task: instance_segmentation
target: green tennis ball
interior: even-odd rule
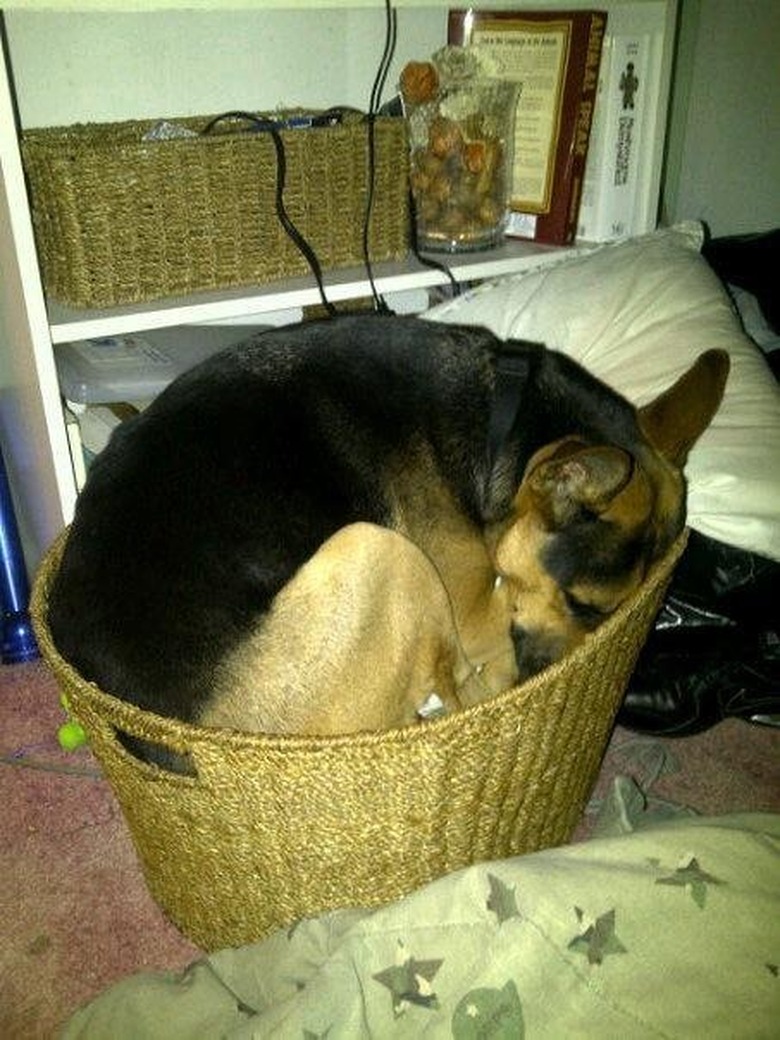
[[[72,751],[86,743],[86,735],[84,730],[80,724],[74,720],[70,720],[59,727],[58,732],[58,741],[63,750]]]

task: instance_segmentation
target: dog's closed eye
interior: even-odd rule
[[[567,608],[574,619],[586,626],[595,627],[613,612],[611,609],[583,600],[569,591],[564,589],[564,596]]]

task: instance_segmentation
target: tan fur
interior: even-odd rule
[[[682,469],[691,448],[708,424],[720,404],[729,367],[726,353],[712,350],[703,356],[671,387],[636,414],[648,443],[635,459],[613,446],[590,446],[573,436],[544,447],[530,461],[514,502],[512,516],[487,534],[496,570],[503,575],[512,625],[522,629],[555,660],[576,647],[597,624],[583,624],[571,611],[565,593],[607,618],[638,589],[652,564],[665,552],[682,527],[684,512],[685,486]],[[625,542],[640,538],[649,545],[645,556],[634,568],[610,582],[576,583],[566,590],[561,589],[543,565],[544,552],[556,529],[583,505],[618,530]]]
[[[586,447],[577,438],[568,438],[543,449],[532,458],[515,500],[512,521],[493,532],[495,567],[504,578],[512,624],[525,630],[556,659],[579,644],[590,630],[572,616],[563,590],[541,563],[546,547],[553,537],[553,522],[560,522],[559,513],[567,507],[559,498],[575,504],[587,500],[592,507],[599,503],[599,514],[621,528],[627,538],[642,531],[652,519],[657,498],[644,470],[632,466],[620,449],[604,447]],[[594,584],[575,584],[567,591],[607,617],[638,588],[645,576],[647,567],[642,566],[621,574],[619,580]],[[560,488],[564,483],[568,489],[565,495]]]
[[[480,670],[483,692],[494,693],[508,688],[516,682],[518,675],[508,622],[510,606],[506,587],[496,587],[496,568],[483,534],[459,509],[452,495],[440,478],[429,445],[417,447],[412,465],[393,474],[393,526],[421,548],[435,568],[450,597],[456,626],[467,657]],[[472,702],[465,691],[461,699]]]
[[[428,695],[435,691],[449,712],[486,694],[459,641],[448,594],[432,564],[414,544],[398,532],[366,523],[355,523],[334,534],[283,589],[257,631],[223,663],[216,681],[216,697],[200,719],[202,724],[271,733],[303,733],[323,735],[389,728],[414,723]]]

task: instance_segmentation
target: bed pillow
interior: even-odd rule
[[[542,342],[571,356],[639,406],[649,400],[675,380],[705,348],[720,347],[730,352],[732,366],[723,403],[715,419],[691,452],[686,470],[689,482],[688,523],[702,534],[780,561],[780,390],[760,350],[743,331],[735,309],[723,285],[700,254],[704,238],[701,224],[688,222],[619,243],[607,245],[548,267],[488,282],[426,312],[426,319],[486,326],[502,339],[515,338]]]

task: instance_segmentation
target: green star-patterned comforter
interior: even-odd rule
[[[63,1036],[174,1040],[193,1038],[411,1038],[600,1038],[780,1038],[780,815],[751,814],[718,818],[685,818],[631,833],[469,868],[438,880],[397,903],[375,911],[339,911],[308,920],[255,945],[206,956],[180,975],[139,975],[121,982],[74,1016]]]

